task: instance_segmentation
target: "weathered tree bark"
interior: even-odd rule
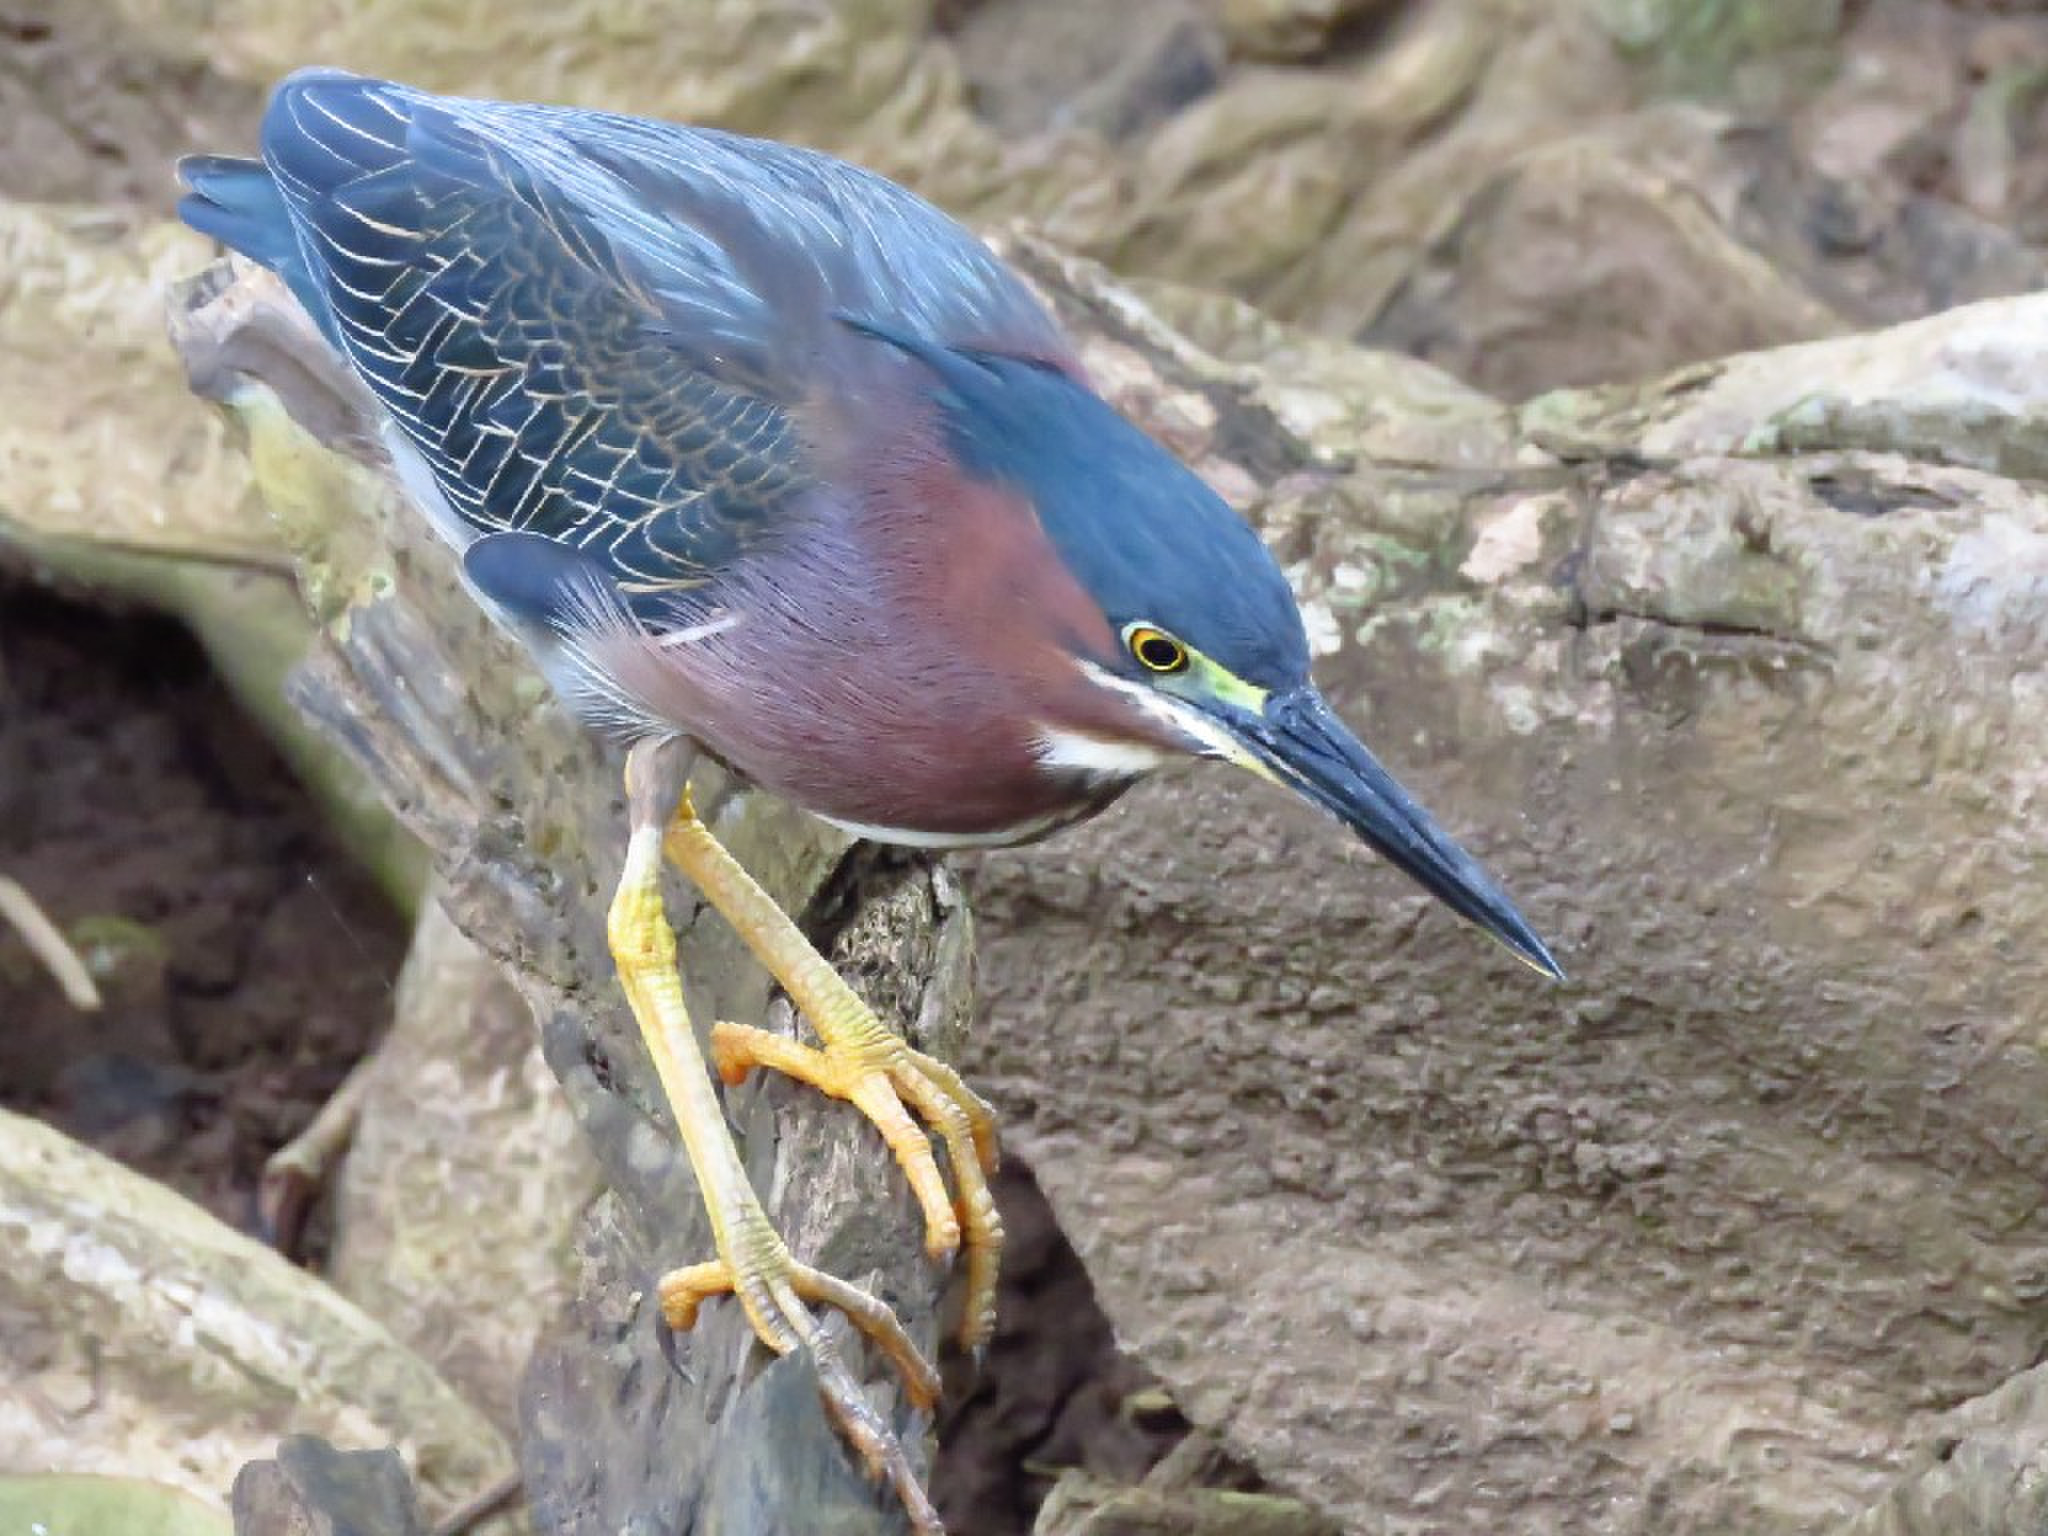
[[[2041,1499],[2042,1396],[2001,1387],[2048,1343],[2047,955],[2048,549],[2048,299],[2002,300],[1879,333],[1733,359],[1640,388],[1548,396],[1513,412],[1413,364],[1289,334],[1232,305],[1151,289],[1151,309],[1082,264],[1023,251],[1089,342],[1085,356],[1130,408],[1249,500],[1305,599],[1325,684],[1390,764],[1502,875],[1574,977],[1546,988],[1306,812],[1261,787],[1203,769],[1147,786],[1086,830],[976,867],[988,1019],[968,1059],[1082,1254],[1118,1331],[1196,1420],[1357,1531],[1819,1533],[1857,1516],[1903,1474],[1920,1481],[1854,1530],[2006,1531]]]
[[[196,388],[229,403],[246,428],[258,483],[294,554],[323,639],[293,685],[295,701],[342,745],[432,855],[448,915],[502,965],[540,1022],[545,1052],[612,1185],[580,1232],[581,1293],[544,1338],[524,1388],[524,1468],[538,1523],[545,1531],[612,1535],[621,1530],[893,1530],[901,1515],[861,1477],[822,1414],[806,1360],[766,1363],[737,1307],[715,1303],[667,1361],[652,1284],[665,1269],[712,1254],[699,1199],[612,972],[602,927],[625,833],[617,762],[557,706],[524,659],[459,590],[451,560],[385,476],[355,396],[282,289],[264,274],[220,267],[183,289],[173,329]],[[728,845],[790,910],[799,912],[882,1013],[942,1056],[957,1052],[970,989],[967,914],[947,876],[920,860],[879,859],[848,847],[785,808],[740,795],[718,822]],[[728,1107],[759,1189],[796,1253],[892,1301],[924,1348],[936,1346],[942,1279],[925,1266],[915,1212],[893,1166],[858,1118],[773,1081],[731,1095]],[[673,891],[690,1001],[700,1028],[719,1018],[793,1027],[736,939]],[[913,1443],[924,1429],[900,1410],[897,1423]]]

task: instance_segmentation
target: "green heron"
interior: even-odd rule
[[[1347,730],[1311,683],[1305,628],[1285,578],[1251,529],[1199,478],[1102,400],[1055,323],[1011,271],[965,229],[894,183],[815,151],[596,111],[440,97],[397,84],[317,69],[284,80],[263,117],[260,160],[188,158],[183,220],[277,273],[383,408],[383,434],[407,491],[459,555],[466,584],[585,718],[625,739],[631,832],[608,928],[616,963],[709,1207],[718,1255],[662,1280],[664,1315],[686,1329],[704,1298],[733,1291],[771,1349],[811,1348],[840,1427],[927,1529],[937,1523],[892,1434],[856,1388],[810,1309],[835,1305],[891,1356],[918,1405],[936,1397],[936,1377],[886,1306],[790,1255],[749,1187],[685,1008],[658,879],[665,854],[731,922],[817,1031],[818,1047],[728,1023],[711,1030],[712,1063],[728,1084],[765,1065],[851,1101],[877,1124],[918,1194],[932,1255],[966,1254],[965,1345],[988,1336],[1001,1231],[986,1179],[996,1154],[992,1116],[959,1077],[889,1032],[710,833],[688,796],[687,766],[701,750],[750,782],[862,837],[933,848],[1023,843],[1102,810],[1151,769],[1180,757],[1223,759],[1303,795],[1539,972],[1562,973],[1510,900]],[[943,1142],[959,1195],[948,1192],[923,1121]]]

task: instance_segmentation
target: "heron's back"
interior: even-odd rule
[[[832,393],[837,430],[861,431],[861,414],[899,396],[879,383],[901,360],[839,321],[869,318],[949,344],[981,340],[1034,356],[1065,357],[1058,331],[1016,280],[965,230],[894,183],[815,152],[727,134],[578,109],[459,100],[332,71],[307,71],[280,84],[264,119],[261,163],[204,158],[186,163],[185,220],[278,271],[371,388],[453,514],[452,538],[512,532],[541,536],[601,573],[645,618],[659,618],[663,596],[699,586],[766,533],[818,479],[818,423],[804,418],[807,401]]]

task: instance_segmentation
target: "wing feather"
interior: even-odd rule
[[[763,141],[609,114],[438,97],[390,83],[324,70],[295,75],[277,89],[264,124],[263,151],[336,334],[469,532],[537,534],[594,556],[629,599],[692,587],[722,569],[814,483],[817,467],[805,407],[826,380],[856,402],[899,358],[834,319],[850,312],[951,345],[981,346],[1072,367],[1058,329],[1012,274],[966,230],[891,182],[825,156]]]

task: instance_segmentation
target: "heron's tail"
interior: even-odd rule
[[[292,218],[277,184],[263,161],[226,156],[196,155],[181,158],[176,170],[188,190],[176,207],[182,222],[278,274],[310,314],[326,328],[326,306],[300,249]]]
[[[228,156],[193,155],[178,161],[178,175],[189,190],[176,207],[180,218],[193,229],[288,277],[286,268],[301,264],[296,238],[280,191],[262,161]]]

